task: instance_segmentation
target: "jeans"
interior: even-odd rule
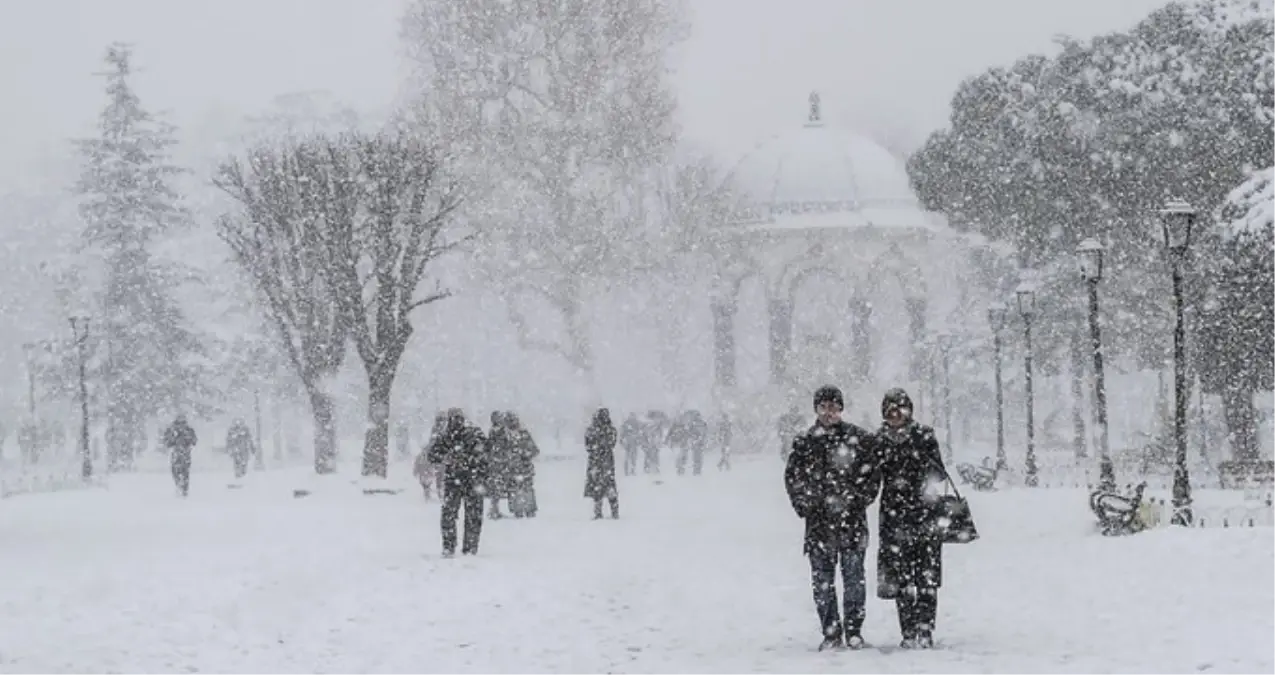
[[[824,546],[815,546],[808,555],[811,568],[814,601],[824,635],[829,637],[839,635],[843,628],[838,606],[836,588],[836,567],[840,564],[843,588],[843,602],[840,613],[844,616],[844,630],[846,634],[860,634],[866,613],[865,552],[854,548],[836,548]]]
[[[464,515],[464,528],[462,554],[476,554],[483,524],[483,497],[471,492],[471,488],[447,485],[443,493],[443,503],[441,509],[441,523],[443,550],[445,554],[453,554],[456,548],[457,532],[457,521],[463,507]]]

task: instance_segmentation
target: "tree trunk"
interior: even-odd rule
[[[330,396],[311,387],[309,394],[314,420],[314,453],[315,471],[319,474],[327,474],[335,472],[336,448],[336,432],[334,416],[334,405]]]
[[[1256,412],[1252,400],[1253,392],[1242,388],[1227,388],[1223,393],[1224,412],[1228,429],[1228,437],[1233,459],[1240,462],[1256,461],[1259,457],[1257,437]]]
[[[387,477],[388,469],[388,450],[390,402],[394,377],[394,369],[386,368],[387,374],[373,375],[369,379],[368,420],[361,472],[363,476],[377,476],[383,478]]]
[[[1072,406],[1073,443],[1075,458],[1082,459],[1087,458],[1087,442],[1085,404],[1085,362],[1086,350],[1084,335],[1079,331],[1074,331],[1070,340],[1070,382]]]

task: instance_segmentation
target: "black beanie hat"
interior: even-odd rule
[[[816,409],[820,403],[827,401],[833,401],[844,410],[844,402],[842,393],[840,389],[832,385],[825,385],[816,390],[813,397],[813,404]]]
[[[913,409],[913,404],[911,399],[907,392],[901,388],[892,388],[886,392],[883,398],[881,406],[881,414],[884,419],[887,415],[888,411],[893,407]]]

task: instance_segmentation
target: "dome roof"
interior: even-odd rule
[[[808,117],[804,126],[775,135],[761,143],[738,162],[731,175],[733,182],[750,204],[750,220],[807,214],[858,213],[866,217],[870,211],[885,211],[895,214],[923,212],[911,187],[904,163],[879,144],[864,136],[824,124],[818,94],[813,92],[810,96]]]

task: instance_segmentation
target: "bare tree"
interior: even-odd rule
[[[214,183],[242,205],[241,213],[227,214],[218,220],[218,234],[231,248],[238,266],[247,274],[277,335],[283,351],[307,393],[314,420],[315,471],[321,474],[335,471],[336,437],[333,400],[325,385],[343,363],[351,324],[340,304],[327,267],[326,230],[335,222],[352,222],[360,195],[355,184],[341,171],[337,149],[321,136],[308,139],[259,144],[250,151],[246,163],[234,158],[222,164]]]
[[[320,466],[318,447],[333,448],[332,400],[321,384],[342,364],[347,339],[352,340],[369,382],[368,421],[361,473],[383,477],[387,475],[389,410],[394,380],[413,330],[410,318],[412,310],[448,296],[439,288],[421,298],[416,295],[430,263],[459,243],[442,241],[443,229],[460,202],[460,191],[442,176],[442,159],[429,143],[401,134],[317,136],[277,148],[261,147],[253,155],[246,171],[235,160],[223,166],[219,183],[245,207],[243,216],[223,218],[220,231],[253,281],[284,342],[284,349],[310,395],[316,426],[316,468]]]
[[[362,189],[359,217],[352,221],[333,222],[327,239],[330,271],[341,307],[349,318],[353,340],[369,381],[368,422],[363,456],[362,475],[387,476],[390,407],[393,384],[413,328],[410,318],[412,310],[450,295],[439,287],[420,298],[416,295],[430,262],[456,246],[460,241],[444,241],[442,233],[462,199],[456,184],[444,177],[441,156],[431,145],[417,138],[401,134],[380,134],[373,136],[354,135],[346,139],[351,173],[357,176]]]
[[[489,0],[414,0],[404,20],[404,37],[418,67],[421,88],[428,93],[420,115],[459,141],[482,165],[469,168],[489,182],[484,212],[493,227],[484,232],[482,265],[491,280],[500,283],[522,346],[558,354],[583,375],[591,377],[595,361],[583,308],[589,292],[624,265],[635,242],[632,219],[616,209],[625,202],[619,193],[628,180],[664,158],[674,142],[674,99],[668,82],[667,53],[684,36],[683,0],[532,0],[524,3]],[[538,336],[528,317],[548,312],[562,319],[555,338]]]

